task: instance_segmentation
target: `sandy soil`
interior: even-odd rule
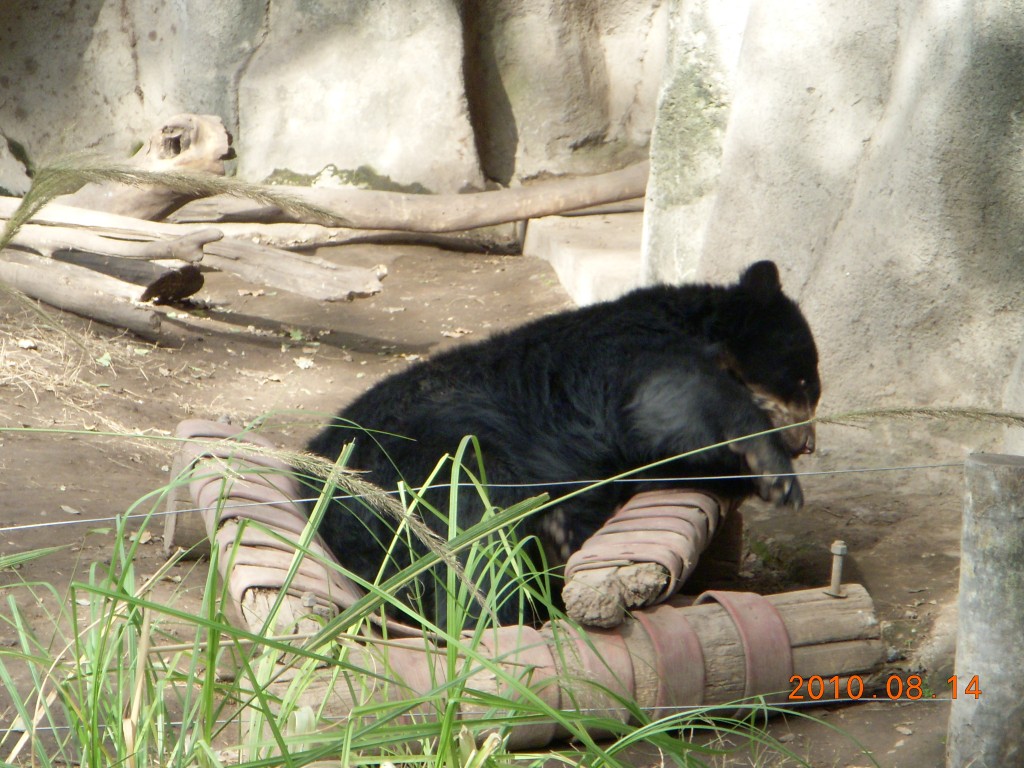
[[[390,273],[381,296],[342,305],[323,305],[269,289],[261,291],[217,273],[200,295],[210,308],[187,322],[192,337],[182,349],[160,349],[62,315],[61,323],[86,341],[87,353],[6,299],[0,332],[0,425],[20,430],[0,432],[0,555],[62,543],[65,551],[0,574],[0,596],[26,594],[7,586],[22,580],[49,580],[63,590],[72,579],[83,578],[90,563],[111,557],[113,517],[168,480],[169,450],[160,442],[64,433],[68,430],[121,431],[168,435],[180,419],[228,417],[239,424],[272,412],[271,433],[284,446],[299,448],[325,416],[382,377],[440,349],[571,305],[547,264],[526,258],[452,254],[429,248],[363,246],[319,254],[351,263],[388,265]],[[828,580],[830,542],[841,537],[851,547],[846,580],[861,581],[871,592],[884,625],[894,669],[905,674],[919,663],[915,655],[956,588],[960,513],[959,468],[831,475],[831,470],[959,462],[962,457],[845,453],[846,427],[827,427],[819,434],[820,454],[802,462],[804,470],[825,472],[803,480],[808,504],[800,513],[779,513],[755,503],[745,509],[751,549],[745,572],[755,582],[783,589],[825,585]],[[867,766],[871,762],[829,727],[838,727],[871,750],[881,766],[924,768],[942,764],[951,658],[948,647],[939,642],[927,655],[930,697],[918,702],[876,700],[855,706],[815,708],[824,725],[793,718],[773,721],[770,729],[816,766]],[[203,578],[182,568],[183,582],[172,586],[178,600],[195,600]],[[153,571],[162,562],[159,540],[141,547],[140,572]],[[727,765],[779,765],[746,753]],[[0,625],[0,645],[12,642],[10,628]],[[47,620],[42,608],[26,607],[41,624]]]

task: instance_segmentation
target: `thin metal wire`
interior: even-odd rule
[[[939,698],[923,697],[916,699],[880,697],[874,698],[865,696],[857,699],[851,698],[811,700],[802,702],[796,701],[766,705],[772,709],[791,710],[835,705],[870,704],[945,703],[951,702],[950,698]],[[757,703],[746,704],[738,703],[722,703],[710,705],[656,706],[643,708],[644,713],[670,712],[674,713],[695,712],[708,713],[712,718],[715,712],[745,710],[759,712],[765,710],[765,705]],[[11,734],[46,732],[56,733],[70,730],[71,726],[61,726],[41,725],[30,728],[12,728],[0,729],[0,737],[4,738]],[[630,710],[622,709],[603,708],[596,709],[559,710],[566,715],[582,715],[595,714],[604,715],[617,713],[630,714]],[[550,718],[536,719],[531,717],[523,722],[519,727],[558,722]],[[348,718],[340,717],[323,717],[324,722],[343,722]],[[228,725],[238,721],[221,719],[213,722],[214,725]],[[180,727],[191,724],[181,721],[165,723],[170,727]],[[686,728],[685,724],[680,724],[680,728]]]
[[[842,469],[756,475],[738,475],[695,477],[619,478],[608,482],[620,484],[698,482],[749,479],[753,477],[791,477],[804,478],[808,477],[881,472],[914,471],[936,469],[962,468],[963,462]],[[213,507],[195,507],[177,510],[152,511],[144,513],[20,524],[0,527],[0,534],[40,529],[153,518],[170,515],[202,512],[217,508],[237,509],[252,506],[261,506],[262,502],[227,503]],[[577,487],[590,485],[602,481],[590,480],[576,480],[545,483],[488,483],[487,488],[525,488]],[[358,500],[368,498],[361,494],[339,494],[334,497],[339,500]],[[449,488],[451,484],[439,484],[416,489],[416,492]],[[316,496],[293,500],[297,502],[316,502]],[[472,483],[459,483],[460,488],[474,487]],[[399,491],[381,491],[387,495],[397,495]]]

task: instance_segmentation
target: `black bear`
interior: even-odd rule
[[[367,472],[367,479],[385,489],[394,489],[401,478],[418,488],[444,455],[453,453],[465,435],[479,439],[492,504],[501,508],[546,491],[554,499],[576,488],[562,483],[606,478],[689,451],[806,420],[813,415],[820,396],[817,351],[809,326],[797,305],[783,294],[776,265],[764,260],[749,267],[735,285],[658,286],[640,289],[613,301],[552,315],[480,342],[455,348],[385,379],[348,406],[308,445],[311,451],[334,461],[346,443],[356,442],[347,466]],[[806,426],[765,434],[659,466],[648,475],[652,488],[656,478],[678,478],[674,484],[705,488],[727,498],[742,498],[756,493],[781,505],[800,506],[803,492],[792,474],[792,457],[814,450],[814,427]],[[372,582],[386,559],[385,576],[409,562],[409,552],[385,552],[393,543],[392,525],[367,510],[335,501],[327,511],[319,534],[347,568]],[[519,536],[535,536],[545,551],[573,552],[627,499],[646,487],[636,483],[608,483],[522,522]],[[479,521],[482,511],[478,495],[470,490],[459,503],[460,528]],[[433,583],[427,580],[416,586],[425,608],[444,622],[444,600],[435,600]],[[443,522],[433,519],[427,523],[443,534]],[[519,619],[509,610],[501,621]],[[446,509],[446,497],[435,505]]]

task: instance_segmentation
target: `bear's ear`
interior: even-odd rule
[[[774,262],[766,260],[754,263],[742,273],[739,284],[741,288],[748,292],[757,300],[767,303],[781,293],[781,284],[777,267]]]

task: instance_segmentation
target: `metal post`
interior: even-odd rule
[[[824,592],[832,597],[843,598],[846,596],[842,587],[843,563],[845,557],[848,553],[848,548],[843,540],[837,540],[832,543],[831,550],[833,557],[830,587]]]
[[[1024,768],[1024,576],[1024,457],[976,453],[967,458],[965,470],[966,490],[962,532],[959,596],[959,619],[954,698],[948,728],[946,768]]]

